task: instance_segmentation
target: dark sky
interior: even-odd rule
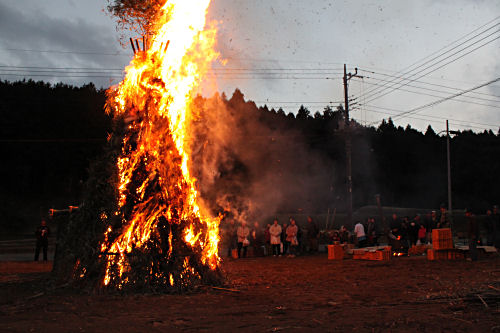
[[[364,78],[351,80],[350,93],[361,105],[351,113],[359,122],[368,123],[419,107],[500,77],[500,17],[500,1],[494,0],[394,0],[390,1],[266,0],[213,0],[207,18],[218,22],[218,50],[227,63],[222,70],[216,69],[218,90],[231,94],[236,87],[241,88],[247,98],[291,111],[304,104],[313,112],[320,110],[329,102],[336,106],[343,98],[342,65],[347,62],[349,71],[354,72],[354,66]],[[0,6],[0,79],[13,79],[27,77],[55,82],[62,81],[79,85],[91,81],[104,87],[117,83],[132,54],[128,46],[122,47],[112,18],[104,13],[106,1],[46,0],[34,1],[2,0]],[[436,130],[444,129],[444,119],[449,118],[454,128],[481,130],[485,128],[497,130],[500,124],[500,81],[446,102],[422,109],[408,117],[396,117],[396,123],[422,129],[430,122]],[[413,80],[393,91],[382,86],[402,74]],[[408,74],[408,67],[415,63],[421,66]],[[211,94],[213,89],[205,89],[204,94]]]

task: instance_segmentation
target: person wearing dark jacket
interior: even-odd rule
[[[232,250],[237,248],[237,233],[236,235],[237,227],[234,220],[235,219],[229,219],[229,222],[228,222],[224,231],[224,240],[228,250],[228,257],[230,258],[232,255]]]
[[[34,260],[38,262],[39,258],[40,250],[43,249],[43,260],[47,262],[48,242],[48,238],[50,234],[50,229],[47,225],[46,221],[43,218],[40,225],[36,230],[35,232],[36,240],[36,246]]]
[[[393,213],[392,216],[392,220],[390,222],[390,229],[396,229],[394,228],[400,229],[401,227],[401,221],[398,217],[396,213]]]
[[[368,242],[369,246],[377,246],[379,245],[378,240],[378,233],[376,225],[375,218],[371,217],[367,219],[367,232]]]
[[[469,247],[470,255],[472,261],[477,261],[478,258],[477,245],[479,237],[479,227],[477,221],[475,217],[470,209],[466,209],[465,215],[466,217],[468,228]]]
[[[342,225],[339,230],[339,234],[340,242],[341,244],[345,244],[349,243],[349,240],[350,236],[349,232],[346,228],[346,227]]]
[[[306,228],[307,232],[307,236],[309,252],[316,252],[318,249],[318,241],[319,229],[316,224],[309,215],[307,218],[307,224]]]
[[[410,244],[409,243],[410,247],[416,245],[418,238],[418,234],[420,226],[417,223],[418,218],[416,218],[411,221],[409,226],[408,229],[408,236]]]
[[[488,209],[486,213],[486,218],[484,221],[484,226],[486,231],[487,237],[487,245],[489,246],[493,246],[494,244],[494,218],[490,209]]]
[[[496,204],[493,208],[493,214],[492,212],[493,220],[493,231],[494,235],[493,239],[494,245],[497,249],[500,249],[500,212],[498,211],[498,207]]]
[[[432,230],[437,228],[438,222],[438,217],[436,211],[432,210],[434,211],[431,211],[430,219],[428,219],[426,228],[427,232],[427,243],[430,244],[432,239]]]
[[[286,255],[288,254],[289,244],[290,244],[286,239],[286,230],[288,226],[286,223],[284,223],[282,229],[282,231],[280,239],[283,246],[281,255]]]
[[[264,242],[264,234],[262,231],[258,222],[256,222],[255,221],[253,230],[251,232],[251,239],[250,241],[252,245],[254,253],[254,256],[263,256],[264,254],[263,248]]]
[[[441,204],[440,209],[440,214],[438,218],[437,225],[437,227],[438,229],[443,228],[450,228],[450,224],[449,215],[447,210],[444,204]]]

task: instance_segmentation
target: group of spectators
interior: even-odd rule
[[[293,257],[300,254],[317,252],[320,231],[313,219],[309,216],[304,227],[298,226],[294,218],[290,216],[289,223],[280,224],[277,218],[263,229],[257,221],[251,229],[244,221],[238,226],[231,218],[222,229],[222,241],[228,250],[228,256],[246,257],[248,247],[252,247],[254,256],[262,256],[266,255],[281,256],[286,255]],[[326,233],[325,243],[334,244],[352,243],[359,247],[378,246],[380,236],[386,236],[388,244],[397,252],[407,252],[410,247],[421,244],[430,244],[432,240],[432,229],[451,228],[450,216],[445,206],[441,204],[440,211],[432,211],[426,214],[418,214],[412,217],[406,216],[400,217],[394,212],[388,223],[388,230],[381,230],[374,217],[369,217],[365,223],[357,221],[352,232],[343,226],[338,229]],[[484,229],[486,236],[486,245],[500,247],[500,216],[497,205],[487,211],[484,223],[480,226],[471,210],[466,210],[468,243],[475,245],[483,245],[479,230]]]
[[[308,252],[316,252],[318,249],[319,228],[309,215],[305,228],[298,227],[296,220],[292,217],[289,218],[289,223],[280,224],[277,218],[273,220],[273,224],[269,224],[263,229],[258,222],[254,222],[252,229],[243,220],[238,227],[233,219],[229,219],[222,231],[222,239],[227,247],[229,257],[233,256],[232,252],[237,250],[237,258],[246,257],[248,247],[252,247],[254,256],[263,256],[267,255],[280,256],[286,255],[291,257]]]
[[[430,244],[432,241],[432,229],[451,228],[451,226],[449,214],[445,206],[442,204],[439,211],[432,211],[427,214],[423,215],[418,214],[411,218],[409,216],[399,217],[394,212],[389,223],[389,229],[387,233],[387,239],[389,244],[396,251],[406,252],[412,246],[422,244]],[[477,245],[483,245],[482,239],[480,235],[480,229],[484,229],[486,236],[486,245],[500,247],[500,216],[497,205],[492,209],[486,211],[486,217],[483,224],[480,226],[473,213],[470,209],[466,209],[467,235],[470,244]],[[358,247],[373,246],[378,245],[378,236],[381,235],[375,223],[375,218],[370,217],[365,225],[359,221],[355,224],[353,235],[347,235],[347,239],[357,244]]]

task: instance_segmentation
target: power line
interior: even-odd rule
[[[476,122],[467,120],[462,120],[454,118],[440,116],[425,114],[419,114],[419,116],[421,116],[436,119],[445,120],[449,120],[457,123],[458,124],[458,122],[465,123],[467,124],[459,124],[459,125],[464,126],[468,124],[481,125],[485,126],[496,127],[494,126],[500,127],[500,123],[498,126],[493,124]],[[372,108],[381,110],[392,111],[391,113],[386,112],[384,114],[397,115],[401,112],[401,110],[390,108],[383,107],[372,105],[365,105],[364,107]],[[407,117],[411,118],[409,117],[416,119],[415,117],[409,116]],[[378,112],[380,111],[372,111],[374,112]],[[384,113],[383,111],[379,113]],[[418,118],[423,120],[425,120],[421,118]]]
[[[449,61],[440,66],[429,71],[417,77],[419,79],[447,65],[454,62],[475,51],[487,45],[500,38],[500,36],[486,42],[464,54],[460,55],[460,56]],[[456,54],[471,46],[467,47],[454,53],[448,57],[428,66],[423,69],[416,72],[408,77],[412,77],[438,64]],[[380,92],[376,96],[372,95],[367,102],[370,102],[374,100],[382,97],[390,93],[396,89],[395,88],[387,92],[380,94],[383,90]],[[388,87],[384,89],[385,90],[389,89],[396,85],[400,84],[398,88],[406,85],[410,82],[402,83],[401,82],[409,80],[405,78],[399,82],[395,83]],[[484,39],[478,40],[478,42],[484,40]],[[472,44],[473,45],[477,43],[477,42]]]
[[[490,21],[478,28],[451,43],[437,51],[418,61],[407,67],[398,73],[404,72],[397,77],[401,79],[404,75],[408,74],[425,65],[441,57],[471,40],[481,35],[495,27],[499,25],[500,23],[498,23],[477,34],[463,42],[444,52],[421,64],[410,70],[406,70],[413,67],[419,63],[432,56],[451,46],[457,42],[463,39],[472,34],[478,30],[488,25],[492,22],[496,21],[500,16]],[[491,34],[456,52],[450,56],[446,57],[448,58],[466,49],[487,38],[492,35],[498,31]],[[367,93],[371,98],[376,94],[390,88],[389,86],[385,89],[380,89],[376,92],[372,92],[377,88],[371,90]],[[431,67],[445,60],[445,58],[432,65],[426,67],[426,69]],[[421,72],[422,70],[418,72],[411,75],[410,77],[415,75]],[[403,78],[400,82],[404,81]]]
[[[263,104],[261,103],[278,104],[326,104],[324,105],[331,104],[338,104],[343,102],[341,101],[309,101],[299,102],[295,102],[289,101],[291,102],[279,101],[253,101],[256,103]]]
[[[430,83],[430,82],[421,81],[413,79],[411,79],[408,81],[426,85],[455,90],[462,90],[461,88],[453,87],[446,85]],[[389,74],[372,71],[361,69],[363,68],[357,68],[361,71],[377,75],[385,76],[390,77],[397,78],[397,76],[391,75]],[[488,96],[493,97],[500,98],[500,95],[496,95],[487,93],[479,92],[474,91],[473,94]],[[367,76],[364,77],[367,78],[372,78],[376,80],[379,80],[387,82],[389,80],[383,80],[379,78]],[[435,88],[431,90],[435,91]]]
[[[122,56],[126,56],[130,57],[130,55],[126,53],[118,52],[111,53],[92,51],[78,51],[56,50],[45,50],[29,49],[7,48],[2,48],[0,51],[10,51],[25,52],[46,53],[72,54],[82,54],[97,55]]]
[[[447,45],[436,51],[406,67],[400,71],[397,72],[397,74],[401,73],[398,78],[400,78],[405,75],[409,73],[422,66],[423,64],[420,65],[415,68],[410,70],[410,68],[411,68],[423,61],[446,49],[451,46],[479,30],[500,18],[500,16],[497,16],[492,20],[477,28],[465,35],[461,37]],[[473,37],[474,38],[482,34],[484,32],[482,32]],[[369,94],[374,90],[371,90],[367,93]],[[442,55],[450,51],[450,50],[446,51]],[[460,44],[461,45],[464,43]]]
[[[500,77],[482,84],[477,86],[463,91],[435,101],[412,109],[401,113],[394,118],[400,118],[406,115],[410,114],[415,113],[425,108],[437,105],[442,103],[446,101],[462,95],[466,93],[480,88],[486,86],[495,82],[500,81]]]
[[[395,77],[401,77],[396,75],[402,71],[396,71],[385,68],[376,67],[361,65],[361,69],[359,66],[358,70],[371,73],[374,71],[383,71],[384,73],[379,72],[375,72],[375,73],[388,76]],[[472,81],[466,81],[447,78],[440,76],[439,77],[433,76],[429,76],[425,79],[435,81],[450,82],[463,84],[472,85],[480,83],[476,80]],[[431,82],[411,79],[413,83],[414,82],[418,82],[426,84],[432,84]],[[393,73],[391,75],[386,73]],[[463,88],[457,88],[459,90]],[[477,93],[479,92],[474,92]]]
[[[477,126],[466,124],[451,122],[450,120],[450,124],[457,126],[467,127],[467,128],[483,130],[490,129],[494,129],[496,130],[500,127],[496,127],[493,125],[485,125],[492,128],[488,128]],[[412,116],[408,116],[408,118],[417,120],[421,120],[429,123],[433,123],[442,125],[443,124],[442,120],[435,120],[418,117]],[[392,113],[368,109],[365,111],[369,112],[382,114],[393,115]],[[379,122],[377,121],[378,122],[373,122],[368,125],[373,125]]]
[[[489,107],[494,108],[500,108],[500,105],[495,105],[480,103],[468,100],[458,99],[457,99],[453,101],[459,102],[477,105]],[[427,96],[441,98],[444,96],[440,96],[422,92],[412,90],[397,88],[397,90],[410,93]],[[465,96],[463,97],[473,98],[481,100],[483,100],[495,103],[500,103],[500,101],[496,101],[469,96]],[[420,88],[422,87],[418,87],[416,88],[423,89],[433,91],[440,93],[449,93],[447,92],[439,91],[430,89]],[[367,84],[377,86],[381,86],[383,85],[371,82],[366,82]],[[367,103],[370,101],[366,102]]]
[[[74,75],[71,73],[62,73],[51,74],[47,74],[9,73],[0,73],[0,76],[9,76],[32,77],[44,77],[67,78],[116,78],[123,79],[124,76],[118,76],[111,74],[107,76],[99,75],[92,75],[96,72],[90,73],[86,73],[90,75]],[[320,76],[303,77],[291,76],[286,77],[268,76],[221,76],[213,75],[213,76],[226,79],[240,79],[245,80],[249,79],[264,80],[338,80],[342,77]],[[70,75],[60,75],[62,74],[72,74]],[[292,74],[282,74],[285,75],[294,75]]]

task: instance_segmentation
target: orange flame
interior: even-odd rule
[[[106,232],[105,240],[101,245],[101,250],[109,253],[104,281],[105,286],[115,277],[110,274],[111,267],[116,264],[119,268],[118,280],[127,269],[127,254],[135,248],[141,248],[150,238],[159,218],[164,218],[171,223],[191,222],[183,232],[185,243],[201,254],[201,262],[215,270],[220,260],[218,256],[219,228],[220,219],[203,216],[199,204],[195,181],[190,172],[190,124],[193,119],[193,95],[218,54],[214,49],[215,39],[215,29],[205,29],[206,15],[210,0],[168,0],[160,9],[149,48],[137,53],[126,70],[126,77],[110,94],[107,105],[108,111],[129,121],[128,133],[123,141],[122,153],[117,162],[118,174],[118,205],[121,210],[127,205],[127,188],[133,180],[134,172],[139,168],[144,168],[148,173],[134,194],[137,201],[134,205],[131,217],[123,221],[124,227],[118,237],[112,242],[107,242],[111,228]],[[160,185],[155,194],[146,196],[148,189],[154,183]],[[173,285],[175,278],[169,273],[167,283]],[[171,232],[167,241],[172,244]]]

